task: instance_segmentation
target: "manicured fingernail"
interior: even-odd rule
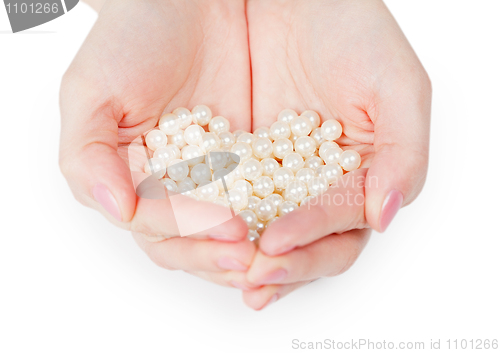
[[[94,186],[93,191],[93,196],[96,201],[109,213],[116,219],[121,222],[122,220],[121,213],[115,198],[113,196],[106,186],[98,183]]]
[[[249,268],[248,267],[237,260],[229,257],[223,257],[219,259],[217,263],[220,268],[222,269],[229,270],[241,271],[245,271]]]
[[[230,284],[234,287],[238,289],[246,291],[250,290],[251,289],[246,286],[242,284],[235,281],[230,281]]]
[[[387,228],[401,207],[403,202],[403,197],[402,193],[397,190],[392,190],[387,195],[382,206],[380,221],[380,229],[383,233]]]
[[[278,300],[278,295],[276,292],[271,298],[261,309],[261,310],[267,307]]]
[[[268,284],[273,284],[278,283],[284,279],[285,279],[287,275],[287,271],[283,269],[279,269],[269,274],[259,281],[257,281],[259,285]]]

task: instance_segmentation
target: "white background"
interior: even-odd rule
[[[434,87],[430,168],[426,186],[417,201],[401,211],[387,232],[374,235],[361,257],[351,270],[339,277],[318,280],[260,312],[254,312],[243,305],[239,291],[216,286],[181,272],[169,272],[156,267],[137,247],[128,233],[108,224],[101,215],[78,204],[73,198],[57,166],[59,126],[58,89],[61,77],[97,17],[83,2],[60,19],[18,34],[11,34],[4,7],[0,8],[0,152],[2,160],[0,204],[0,352],[256,352],[292,352],[292,338],[304,341],[365,339],[395,341],[429,341],[441,339],[442,351],[447,339],[500,339],[499,266],[500,233],[497,222],[500,216],[499,159],[500,103],[500,3],[496,1],[413,1],[393,0],[387,2],[429,73]]]

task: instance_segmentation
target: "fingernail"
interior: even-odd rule
[[[116,219],[121,222],[122,220],[121,213],[115,198],[113,196],[106,186],[98,183],[94,186],[93,191],[93,196],[96,201],[109,213]]]
[[[278,295],[276,292],[271,298],[261,309],[261,310],[267,307],[278,300]]]
[[[249,268],[248,267],[237,260],[229,257],[223,257],[219,259],[217,263],[220,268],[222,269],[229,270],[241,271],[245,271]]]
[[[272,284],[277,283],[281,281],[286,278],[287,274],[288,274],[286,270],[282,269],[280,269],[275,271],[264,277],[261,281],[257,281],[258,285],[267,284]]]
[[[392,190],[387,195],[382,206],[380,221],[380,229],[383,233],[387,228],[401,207],[403,202],[403,197],[402,193],[397,190]]]
[[[250,290],[251,289],[242,284],[235,281],[230,281],[230,284],[234,287],[238,289],[246,291]]]

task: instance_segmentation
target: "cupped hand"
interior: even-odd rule
[[[222,115],[230,120],[233,128],[249,130],[251,125],[250,106],[250,74],[244,1],[191,1],[111,0],[106,2],[95,25],[63,78],[60,101],[62,120],[60,155],[60,166],[76,198],[85,205],[99,210],[114,224],[132,231],[137,242],[157,264],[170,269],[181,269],[226,285],[235,280],[236,285],[245,286],[245,273],[255,253],[255,246],[246,240],[247,226],[238,217],[187,238],[165,238],[175,235],[175,221],[171,222],[172,208],[167,199],[151,200],[137,197],[130,169],[127,147],[132,141],[157,125],[160,114],[181,106],[191,108],[196,104],[208,104],[216,115]],[[208,218],[217,216],[221,211],[219,206],[206,207],[199,205],[182,208],[181,217],[194,217],[197,209]],[[203,216],[196,221],[203,222]]]
[[[323,120],[334,118],[341,122],[344,133],[337,142],[345,149],[353,149],[361,154],[363,162],[360,170],[345,174],[337,185],[329,189],[320,200],[307,207],[302,207],[273,223],[262,236],[259,250],[247,274],[249,282],[263,287],[244,292],[244,299],[249,306],[258,309],[297,288],[319,277],[339,274],[349,268],[361,252],[369,237],[368,226],[380,232],[385,230],[399,208],[412,202],[422,189],[426,175],[428,158],[431,88],[428,76],[401,30],[382,1],[320,0],[278,1],[251,0],[247,4],[247,10],[252,70],[252,91],[253,127],[270,126],[283,106],[294,109],[299,113],[307,109],[317,110]]]

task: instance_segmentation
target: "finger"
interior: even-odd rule
[[[369,239],[371,229],[363,229],[350,231],[340,234],[333,234],[322,238],[308,245],[279,256],[268,256],[258,251],[250,268],[247,273],[247,281],[256,285],[279,284],[291,283],[314,279],[319,277],[334,276],[342,273],[349,269],[359,256]]]
[[[242,294],[244,303],[249,307],[255,310],[261,310],[287,295],[293,291],[308,284],[313,281],[303,281],[290,284],[280,285],[267,285],[253,290],[245,291],[244,290]]]
[[[280,218],[269,226],[261,237],[259,246],[261,251],[269,256],[275,256],[289,251],[293,248],[309,244],[330,233],[340,233],[352,229],[366,227],[364,215],[364,185],[366,169],[361,169],[346,174],[334,185],[329,188],[326,192],[303,205],[296,210]]]
[[[259,288],[259,286],[251,285],[246,279],[245,272],[239,271],[212,272],[201,271],[186,271],[186,272],[208,281],[222,286],[229,287],[245,291],[251,290]]]
[[[188,271],[200,271],[219,272],[231,270],[232,271],[246,271],[248,268],[254,256],[256,249],[254,245],[249,240],[233,243],[220,242],[211,240],[203,240],[178,237],[164,240],[159,242],[150,242],[143,234],[132,232],[134,238],[138,244],[156,265],[168,269],[176,269]]]
[[[374,123],[375,136],[374,141],[375,154],[367,175],[365,212],[367,220],[371,227],[380,232],[385,230],[401,206],[406,205],[413,201],[422,189],[426,177],[428,161],[431,99],[431,89],[430,82],[418,59],[415,57],[403,62],[404,67],[395,66],[390,70],[380,86],[379,93],[375,107],[366,111]],[[410,73],[407,68],[412,65]],[[401,80],[403,74],[405,79]]]

